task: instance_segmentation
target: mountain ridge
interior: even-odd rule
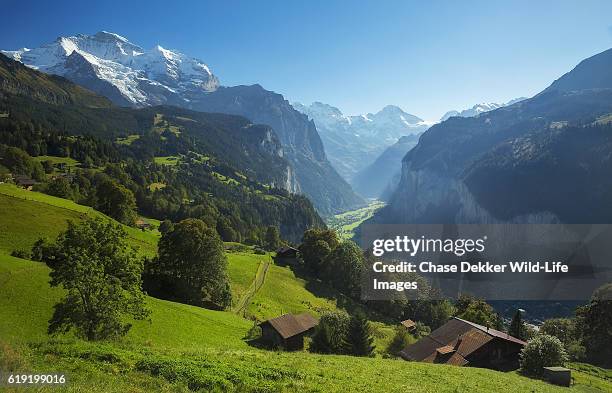
[[[387,105],[378,112],[351,116],[345,115],[337,108],[331,105],[320,102],[314,102],[308,106],[297,102],[292,104],[297,110],[305,114],[315,123],[332,164],[345,179],[354,185],[354,177],[358,172],[374,162],[379,155],[387,148],[395,143],[403,136],[418,134],[428,128],[429,124],[420,118],[405,112],[396,105]]]
[[[292,165],[295,182],[291,180],[292,192],[302,192],[311,199],[321,214],[328,215],[360,206],[365,202],[353,192],[349,184],[339,176],[329,162],[315,125],[291,106],[282,95],[266,90],[259,85],[226,87],[220,86],[219,81],[204,62],[158,45],[147,51],[117,34],[102,31],[92,35],[79,35],[59,38],[38,48],[1,52],[35,69],[62,76],[110,99],[117,105],[137,107],[160,105],[172,105],[192,110],[225,113],[243,116],[255,123],[265,124],[272,127],[281,140],[286,157]]]
[[[599,67],[600,71],[607,75],[584,76],[590,73],[580,65],[560,79],[565,80],[587,80],[583,86],[573,83],[571,88],[557,88],[561,82],[553,82],[551,86],[532,98],[473,117],[453,117],[432,127],[422,135],[416,147],[409,151],[403,159],[401,181],[388,206],[382,209],[370,222],[374,223],[493,223],[497,222],[540,223],[568,222],[573,223],[591,223],[612,219],[612,213],[606,201],[612,191],[612,184],[604,174],[610,162],[605,152],[612,142],[607,131],[611,124],[608,120],[612,113],[612,90],[608,85],[594,86],[592,80],[608,82],[612,67]],[[567,189],[567,183],[583,185],[572,191]],[[605,51],[607,62],[612,56],[612,51]],[[587,59],[580,64],[590,64],[591,60]],[[591,192],[577,192],[589,188]]]

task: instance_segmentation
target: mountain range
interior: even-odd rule
[[[374,162],[384,150],[398,141],[401,137],[416,135],[426,130],[430,124],[418,117],[405,112],[401,108],[391,105],[386,106],[378,112],[352,116],[345,115],[337,108],[321,102],[315,102],[309,105],[297,103],[292,104],[297,110],[305,114],[314,121],[321,137],[326,151],[334,168],[348,181],[353,184],[354,177],[358,172]],[[371,193],[360,193],[365,196]]]
[[[268,225],[277,226],[284,238],[297,243],[307,228],[324,224],[307,198],[287,192],[293,188],[293,168],[285,157],[281,141],[270,126],[253,123],[244,117],[219,113],[204,113],[171,106],[150,106],[142,108],[117,107],[109,100],[58,76],[38,72],[0,54],[0,128],[2,132],[0,152],[9,147],[22,149],[24,157],[45,155],[71,158],[79,163],[73,184],[84,196],[79,202],[91,205],[96,199],[87,198],[86,190],[102,178],[110,177],[131,191],[140,214],[159,219],[169,218],[177,220],[187,217],[200,217],[216,229],[228,241],[253,240],[262,237]],[[27,165],[17,165],[0,154],[0,171],[29,176]],[[159,157],[170,160],[170,164],[160,164]],[[83,180],[83,176],[92,176],[91,180]]]
[[[482,113],[488,112],[502,107],[508,106],[526,99],[526,97],[519,97],[511,100],[506,103],[483,103],[477,104],[467,109],[460,111],[452,110],[447,112],[441,117],[440,122],[442,122],[452,117],[474,117],[479,115]]]
[[[612,148],[612,48],[583,61],[534,97],[472,117],[453,117],[433,126],[421,136],[417,145],[407,153],[402,162],[401,180],[388,205],[368,222],[381,223],[490,223],[503,222],[526,223],[606,223],[612,221],[612,208],[609,202],[612,195],[612,181],[609,175],[612,165],[609,152]]]
[[[220,86],[218,79],[203,61],[189,57],[177,51],[165,49],[158,45],[150,50],[143,49],[118,34],[102,31],[93,35],[79,35],[59,38],[38,48],[1,52],[12,58],[40,71],[61,76],[108,98],[118,105],[136,107],[160,105],[172,105],[198,111],[227,113],[246,117],[253,122],[271,126],[280,139],[283,149],[282,153],[292,166],[287,173],[289,191],[307,195],[321,214],[326,215],[358,206],[364,202],[337,173],[329,162],[315,125],[307,116],[295,110],[282,95],[269,91],[258,85],[227,87]]]

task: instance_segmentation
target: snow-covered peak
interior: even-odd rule
[[[123,42],[127,43],[128,39],[115,33],[109,32],[102,30],[94,35],[95,38],[101,40],[114,40]]]
[[[94,79],[101,80],[113,86],[126,101],[134,105],[151,105],[188,101],[192,95],[216,90],[220,83],[204,62],[187,56],[177,51],[166,49],[158,45],[148,51],[132,43],[126,38],[118,34],[106,31],[101,31],[93,35],[80,34],[75,36],[59,37],[53,42],[34,49],[22,49],[14,51],[2,51],[2,53],[31,67],[46,72],[64,76],[95,90],[100,86]],[[78,53],[83,61],[90,63],[93,74],[85,78],[82,74],[83,69],[79,68],[80,73],[76,76],[74,64],[68,63],[68,59],[74,52]]]
[[[408,126],[416,124],[423,121],[421,118],[405,112],[400,107],[393,105],[387,105],[382,109],[378,112],[374,114],[370,113],[367,116],[369,119],[383,121],[391,122],[395,122],[399,121],[403,123]]]
[[[502,107],[508,106],[526,99],[525,97],[521,97],[509,101],[506,103],[483,103],[477,104],[471,107],[460,112],[455,110],[449,111],[440,119],[441,122],[446,120],[451,117],[474,117],[479,115],[482,113],[488,112]]]
[[[351,179],[358,171],[373,162],[384,150],[398,141],[401,137],[418,135],[427,129],[431,124],[422,120],[418,117],[407,113],[397,106],[387,105],[378,112],[348,116],[336,107],[320,102],[315,102],[309,105],[297,103],[292,104],[295,109],[305,114],[314,121],[323,143],[328,157],[337,170],[347,179]]]

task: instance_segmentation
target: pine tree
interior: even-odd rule
[[[346,339],[345,340],[345,349],[347,353],[357,356],[371,357],[375,348],[371,334],[371,329],[368,320],[361,314],[357,314],[352,316],[350,321]]]
[[[522,318],[522,310],[517,309],[512,319],[509,329],[508,333],[512,336],[524,340],[526,337],[526,327],[524,322]]]
[[[266,230],[265,239],[265,248],[269,251],[273,251],[277,249],[281,244],[280,233],[278,227],[274,226],[268,226]]]

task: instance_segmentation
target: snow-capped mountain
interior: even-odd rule
[[[105,96],[118,105],[141,107],[153,105],[172,105],[197,111],[225,113],[243,116],[254,123],[271,126],[283,145],[283,153],[292,166],[288,174],[291,179],[287,188],[294,192],[301,192],[308,196],[322,215],[333,214],[359,206],[364,202],[339,175],[328,160],[315,125],[308,117],[294,109],[282,95],[266,90],[261,85],[222,87],[205,63],[176,51],[156,46],[152,49],[146,50],[117,34],[102,31],[93,35],[80,35],[58,38],[53,42],[34,49],[25,49],[1,52],[6,55],[40,71],[60,75],[88,89]]]
[[[402,136],[419,134],[431,125],[416,116],[407,113],[397,106],[388,105],[378,112],[354,116],[346,116],[338,108],[319,102],[315,102],[308,106],[298,103],[293,103],[292,106],[312,119],[316,125],[324,145],[328,158],[341,175],[349,181],[358,171],[372,163],[385,149],[398,141]]]
[[[149,50],[145,50],[117,34],[102,31],[92,35],[80,35],[58,38],[53,42],[34,49],[25,48],[14,51],[1,51],[2,53],[35,69],[48,73],[64,76],[84,86],[108,96],[114,101],[121,104],[135,106],[166,104],[179,104],[189,102],[191,96],[216,90],[220,83],[205,63],[176,51],[165,49],[158,45]]]
[[[454,110],[449,111],[441,117],[440,122],[444,121],[451,117],[474,117],[479,115],[482,113],[494,110],[503,107],[508,106],[526,99],[526,97],[521,97],[509,101],[506,103],[483,103],[477,104],[470,108],[461,111],[461,112]]]

